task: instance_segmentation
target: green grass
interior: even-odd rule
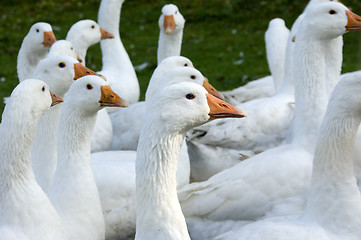
[[[135,67],[147,61],[150,65],[145,69],[137,73],[141,88],[141,99],[144,99],[144,94],[150,77],[156,65],[156,58],[159,29],[157,24],[161,9],[164,4],[173,3],[177,5],[186,20],[182,46],[182,54],[192,60],[194,64],[210,81],[219,90],[233,89],[250,81],[269,74],[265,53],[264,40],[264,34],[271,19],[277,17],[283,18],[289,28],[308,2],[306,1],[276,0],[272,1],[220,0],[166,1],[126,0],[123,5],[120,26],[120,32],[122,40]],[[72,0],[58,1],[47,0],[35,1],[17,1],[2,3],[0,10],[0,47],[2,51],[0,58],[0,98],[7,97],[18,83],[16,71],[16,58],[23,38],[27,33],[32,24],[39,21],[49,22],[53,27],[57,39],[64,39],[68,30],[72,24],[81,19],[90,19],[97,20],[97,14],[100,1],[90,0],[84,2]],[[361,69],[361,32],[347,33],[344,38],[344,55],[343,72],[347,72]],[[99,44],[90,47],[87,56],[87,66],[97,71],[101,69],[101,53]],[[342,1],[356,13],[361,14],[361,2],[354,0]],[[244,63],[236,65],[234,62],[242,59]],[[1,112],[4,104],[0,104]]]

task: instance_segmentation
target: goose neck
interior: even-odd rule
[[[171,34],[166,34],[162,31],[160,32],[158,44],[158,54],[157,52],[158,60],[158,65],[164,59],[171,56],[179,56],[181,52],[181,46],[182,42],[183,30],[178,29],[177,32],[175,32]]]
[[[99,26],[106,30],[114,35],[114,37],[119,39],[120,38],[119,33],[119,24],[122,5],[124,1],[125,0],[102,0],[99,8],[98,17],[98,22]]]

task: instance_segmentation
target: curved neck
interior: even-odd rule
[[[334,231],[338,234],[343,232],[348,233],[357,229],[359,237],[361,233],[360,227],[361,221],[361,199],[354,174],[352,154],[353,154],[355,139],[361,118],[358,112],[337,111],[343,107],[330,102],[328,109],[325,115],[325,119],[320,129],[320,135],[316,147],[313,165],[313,170],[310,194],[305,212],[305,217],[312,219],[325,227],[328,227],[330,231]],[[336,217],[342,221],[329,221]]]
[[[62,104],[59,104],[55,106],[50,108],[39,120],[34,139],[34,143],[32,148],[31,157],[32,164],[36,179],[39,184],[46,193],[49,188],[55,171],[57,162],[57,135],[60,112],[61,112]]]
[[[157,59],[158,65],[163,60],[168,57],[173,56],[180,56],[181,50],[182,38],[183,34],[183,30],[177,30],[177,32],[173,32],[172,34],[166,34],[162,31],[160,31],[158,44]]]
[[[17,72],[20,83],[21,82],[26,79],[31,78],[32,78],[34,71],[37,65],[41,59],[45,58],[48,52],[49,48],[43,47],[33,49],[29,49],[28,43],[24,40],[19,51],[17,59]]]
[[[343,57],[342,51],[343,53],[342,47],[343,49],[343,38],[344,37],[340,36],[327,42],[326,47],[326,56],[325,56],[327,72],[326,70],[326,79],[327,79],[326,83],[328,96],[330,96],[333,90],[339,81],[340,79],[342,64]]]
[[[106,30],[114,35],[114,37],[119,39],[120,38],[119,33],[119,24],[122,5],[124,1],[125,0],[102,0],[99,8],[98,15],[98,22],[99,26]]]
[[[176,173],[179,150],[185,135],[186,134],[175,133],[171,134],[164,130],[156,128],[146,120],[146,124],[143,128],[139,141],[136,164],[136,178],[137,228],[136,239],[190,239],[184,217],[178,199],[176,187]]]
[[[294,50],[295,54],[294,54],[295,98],[295,116],[294,120],[295,124],[293,142],[304,147],[312,152],[313,151],[319,128],[321,124],[328,101],[328,96],[326,90],[326,85],[325,80],[326,64],[324,59],[325,53],[324,41],[306,40],[302,40],[298,34]]]

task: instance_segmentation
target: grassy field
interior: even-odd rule
[[[264,34],[271,19],[277,17],[283,18],[286,22],[287,27],[291,27],[293,22],[302,11],[308,1],[274,0],[270,1],[222,0],[196,0],[192,1],[176,0],[171,2],[167,1],[126,0],[123,5],[120,26],[120,32],[122,40],[130,56],[134,66],[147,62],[149,66],[145,69],[137,72],[143,98],[149,79],[156,65],[156,57],[159,29],[157,24],[161,9],[164,4],[173,3],[177,5],[186,20],[182,48],[182,54],[192,60],[194,64],[210,81],[218,90],[229,90],[244,84],[250,81],[269,74],[265,53],[264,40]],[[7,97],[18,82],[16,72],[16,58],[23,38],[27,33],[32,24],[39,21],[44,21],[51,24],[57,39],[64,39],[68,30],[72,24],[81,19],[90,19],[97,20],[97,14],[100,0],[78,1],[74,0],[56,1],[49,0],[31,1],[22,1],[16,0],[3,2],[0,11],[1,16],[0,33],[0,46],[2,51],[0,58],[0,98]],[[361,32],[353,32],[345,35],[343,72],[347,72],[361,69]],[[101,53],[99,43],[89,49],[87,57],[87,66],[96,71],[101,69]],[[361,2],[354,0],[342,1],[361,16]],[[1,112],[4,104],[0,104]]]

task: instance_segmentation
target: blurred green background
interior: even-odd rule
[[[141,99],[144,99],[144,94],[151,75],[156,66],[156,60],[158,37],[159,33],[158,22],[162,6],[169,3],[173,3],[177,5],[186,20],[182,46],[182,54],[192,60],[194,64],[210,81],[218,90],[229,90],[261,77],[269,74],[265,53],[264,34],[271,19],[279,17],[284,19],[288,28],[291,28],[293,22],[303,10],[308,1],[275,0],[271,1],[227,0],[200,0],[186,1],[182,0],[168,1],[126,0],[122,8],[120,26],[120,36],[135,67],[148,62],[148,67],[137,73],[141,88]],[[86,19],[97,20],[98,11],[100,0],[79,1],[75,0],[55,1],[51,0],[29,1],[15,1],[2,2],[0,9],[0,44],[1,48],[0,63],[0,98],[7,97],[18,82],[16,71],[16,59],[22,40],[34,22],[43,21],[52,24],[56,39],[64,39],[71,25],[79,20]],[[361,69],[361,32],[353,32],[345,35],[343,72],[347,72]],[[101,57],[100,44],[90,47],[87,56],[87,66],[96,71],[101,70]],[[346,0],[342,2],[349,7],[357,14],[361,15],[361,1],[353,0]],[[1,102],[0,111],[4,106]]]

